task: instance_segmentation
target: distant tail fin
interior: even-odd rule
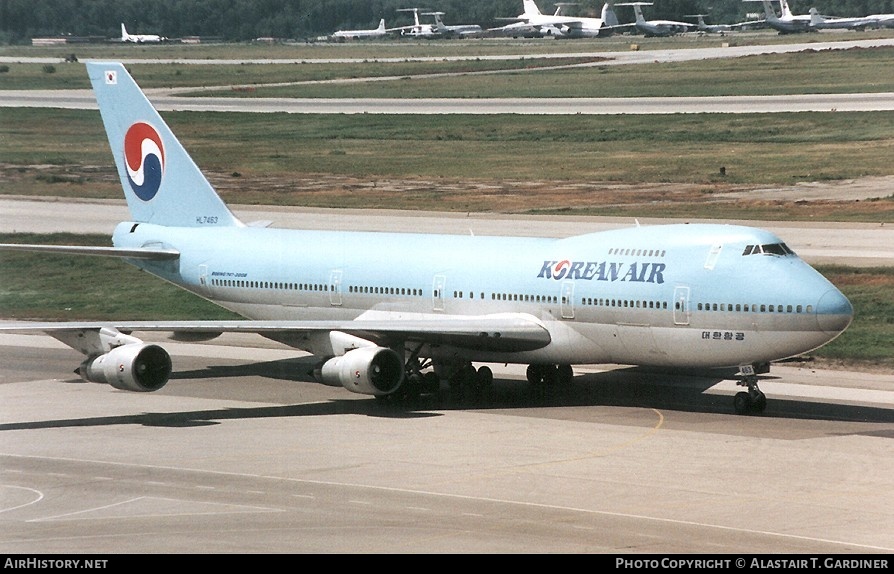
[[[377,29],[377,31],[381,32],[385,32],[386,31],[385,24],[385,20],[383,19],[381,19],[379,25]]]
[[[536,4],[534,0],[523,0],[524,12],[523,14],[526,16],[533,16],[542,15],[539,8]]]
[[[789,18],[793,16],[793,14],[788,4],[787,0],[780,0],[780,5],[781,17],[785,18]]]
[[[176,227],[239,226],[243,225],[229,210],[121,63],[90,62],[86,64],[130,212],[135,221]]]
[[[121,40],[123,41],[127,41],[128,39],[128,34],[125,27],[124,23],[121,23]]]
[[[606,2],[602,7],[601,18],[605,26],[616,26],[620,25],[619,20],[610,3]]]

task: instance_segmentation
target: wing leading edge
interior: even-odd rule
[[[307,334],[345,333],[383,346],[398,342],[434,344],[503,352],[521,352],[543,348],[552,341],[547,329],[534,317],[520,314],[462,318],[361,319],[346,321],[257,321],[253,320],[209,321],[39,322],[0,322],[0,332],[28,333],[43,332],[65,341],[64,334],[109,330],[120,332],[166,332],[208,336],[224,333],[255,333],[289,344]]]

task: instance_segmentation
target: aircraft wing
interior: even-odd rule
[[[120,257],[125,258],[160,260],[177,259],[181,254],[176,250],[172,249],[147,247],[136,249],[109,247],[91,246],[57,245],[23,244],[0,244],[0,250],[7,251],[23,251],[66,254]]]
[[[21,333],[43,332],[64,341],[69,338],[64,335],[107,330],[128,333],[136,331],[145,332],[168,332],[208,337],[224,333],[256,333],[287,344],[299,343],[305,334],[338,332],[346,333],[383,346],[400,342],[421,343],[501,351],[528,351],[544,347],[551,342],[550,334],[534,316],[520,314],[501,314],[469,317],[440,317],[428,315],[422,317],[377,319],[288,321],[227,320],[223,321],[125,321],[119,322],[97,321],[73,322],[0,322],[0,332]]]

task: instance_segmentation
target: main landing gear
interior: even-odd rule
[[[734,397],[734,407],[736,414],[742,415],[749,414],[759,414],[764,412],[767,404],[767,400],[765,395],[758,387],[758,380],[755,369],[752,365],[742,366],[740,371],[742,376],[741,380],[737,381],[737,385],[747,387],[748,391],[740,391]]]
[[[486,365],[481,366],[476,369],[470,362],[466,362],[458,366],[448,378],[452,398],[456,400],[461,400],[466,398],[489,399],[492,391],[494,376],[492,370]]]
[[[550,385],[558,383],[563,385],[568,384],[573,380],[573,371],[571,365],[532,364],[527,367],[526,374],[527,380],[533,385],[545,384]]]

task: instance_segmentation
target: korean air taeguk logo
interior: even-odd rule
[[[128,130],[124,139],[124,151],[125,161],[129,183],[135,194],[143,201],[150,201],[157,193],[161,184],[165,164],[164,149],[162,140],[156,129],[147,123],[141,122],[136,122]]]

